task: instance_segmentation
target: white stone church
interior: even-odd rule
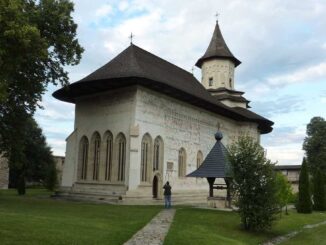
[[[244,92],[235,91],[234,70],[241,62],[231,53],[222,36],[218,23],[217,23],[210,43],[205,53],[195,64],[202,70],[202,81],[200,82],[190,73],[137,46],[132,44],[109,62],[83,79],[57,91],[52,95],[57,99],[75,104],[75,114],[74,131],[67,137],[66,156],[61,185],[62,194],[70,196],[87,196],[106,201],[119,200],[123,203],[139,203],[162,198],[162,185],[167,181],[171,182],[174,200],[186,201],[190,198],[193,202],[197,197],[203,200],[208,194],[208,185],[206,179],[186,178],[187,174],[197,169],[215,143],[214,135],[218,129],[224,134],[222,142],[227,146],[243,134],[248,134],[259,141],[260,135],[271,132],[273,123],[249,110],[249,101],[243,97]]]

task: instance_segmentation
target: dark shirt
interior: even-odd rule
[[[171,187],[172,186],[165,184],[163,188],[164,190],[164,195],[171,195]]]

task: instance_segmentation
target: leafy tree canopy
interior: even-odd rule
[[[277,198],[281,211],[284,206],[286,206],[286,214],[287,212],[287,204],[288,204],[290,199],[292,196],[292,189],[291,185],[288,181],[287,179],[282,173],[278,172],[276,175],[276,180],[275,178],[276,184],[276,191]]]
[[[36,121],[32,118],[28,118],[25,127],[24,134],[21,136],[26,139],[23,146],[22,150],[23,150],[22,154],[26,157],[24,161],[21,161],[18,167],[13,166],[10,170],[10,183],[11,187],[22,188],[18,185],[25,183],[20,183],[19,176],[22,175],[25,180],[29,182],[35,182],[43,185],[48,189],[52,190],[56,187],[57,181],[57,173],[55,164],[50,147],[47,144],[41,128],[37,125]]]
[[[324,174],[326,171],[326,136],[325,138],[326,132],[326,121],[321,117],[313,117],[307,127],[307,131],[306,129],[307,136],[304,141],[303,148],[306,152],[307,159],[309,168],[314,175],[319,168]],[[323,177],[326,177],[325,173]]]
[[[24,182],[23,176],[25,175],[23,167],[26,163],[27,159],[24,153],[27,139],[23,137],[27,122],[35,111],[41,98],[49,83],[66,85],[68,82],[68,75],[64,68],[70,65],[75,65],[79,63],[83,49],[79,44],[76,35],[77,26],[74,22],[71,15],[74,9],[73,3],[68,0],[0,0],[0,7],[0,106],[0,153],[4,153],[9,160],[9,166],[20,170],[21,183]]]
[[[229,149],[229,159],[234,171],[234,179],[233,188],[236,192],[237,202],[242,223],[247,230],[262,230],[270,228],[277,212],[278,202],[277,204],[274,166],[271,161],[265,158],[264,151],[263,149],[255,140],[248,136],[241,136]]]

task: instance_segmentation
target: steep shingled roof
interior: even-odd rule
[[[196,66],[200,68],[201,68],[202,64],[205,60],[207,60],[215,58],[221,58],[228,59],[234,62],[235,66],[237,66],[242,63],[232,54],[232,53],[229,49],[222,35],[218,22],[216,22],[215,29],[209,45],[204,55],[196,62]]]
[[[221,141],[223,137],[222,133],[218,131],[215,135],[216,142],[215,144],[203,162],[199,167],[198,169],[187,175],[187,177],[199,177],[206,178],[210,177],[217,178],[222,178],[233,177],[232,172],[231,165],[228,159],[228,155],[227,151],[225,147],[222,143]]]
[[[71,84],[54,92],[53,95],[57,99],[68,102],[75,103],[78,98],[83,96],[95,94],[105,91],[135,85],[140,85],[170,96],[221,115],[239,121],[245,121],[256,122],[259,126],[261,133],[269,133],[272,129],[273,122],[270,121],[252,112],[244,113],[233,108],[229,107],[218,101],[210,94],[192,74],[134,45],[130,46],[109,62],[86,77],[77,82]]]

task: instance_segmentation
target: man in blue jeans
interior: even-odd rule
[[[163,185],[164,192],[165,204],[165,208],[170,208],[171,206],[171,189],[172,189],[169,183],[169,182],[168,180],[164,186]]]

